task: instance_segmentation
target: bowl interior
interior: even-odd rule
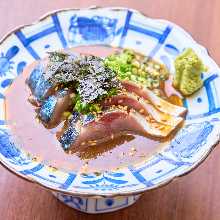
[[[148,18],[134,10],[114,8],[96,8],[81,10],[63,10],[50,14],[33,24],[19,28],[7,35],[0,43],[0,160],[8,168],[19,175],[51,189],[72,194],[87,195],[114,195],[136,193],[157,187],[176,177],[185,173],[192,169],[204,159],[219,139],[220,127],[219,119],[220,111],[219,91],[216,89],[220,84],[218,67],[208,54],[206,49],[194,41],[191,36],[178,26],[168,21]],[[15,146],[5,119],[4,96],[5,91],[26,66],[35,60],[45,57],[47,51],[59,50],[59,49],[84,45],[101,45],[115,47],[130,48],[154,58],[165,64],[173,75],[174,67],[173,62],[176,56],[186,48],[193,48],[209,69],[208,73],[203,74],[204,86],[201,90],[191,97],[184,100],[184,104],[188,109],[185,125],[178,133],[168,146],[148,160],[141,163],[122,168],[116,171],[107,171],[100,174],[83,174],[58,170],[45,165],[23,151],[21,146]]]

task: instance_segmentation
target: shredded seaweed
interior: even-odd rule
[[[87,56],[83,55],[68,54],[66,53],[54,52],[49,54],[49,61],[45,73],[45,78],[51,83],[55,85],[60,84],[67,84],[72,83],[76,90],[77,95],[74,99],[75,106],[74,109],[79,112],[84,113],[95,111],[99,111],[100,109],[99,105],[95,102],[113,94],[113,89],[115,95],[121,86],[117,76],[116,72],[108,67],[104,65],[104,60],[98,57],[90,55]]]

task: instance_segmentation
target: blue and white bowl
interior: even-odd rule
[[[118,8],[91,8],[89,9],[71,9],[54,12],[42,18],[36,23],[18,28],[4,37],[0,43],[0,159],[2,164],[13,172],[24,178],[39,184],[53,191],[57,198],[66,204],[81,211],[91,213],[98,213],[114,211],[125,207],[135,202],[142,192],[158,187],[191,170],[203,161],[218,142],[220,133],[220,90],[216,89],[220,87],[220,69],[208,54],[206,49],[194,41],[188,33],[173,23],[163,20],[151,19],[132,9]],[[82,45],[97,45],[95,44],[110,45],[108,46],[131,48],[161,61],[169,68],[170,72],[174,74],[174,58],[186,48],[193,48],[209,69],[208,73],[203,74],[204,86],[201,90],[191,97],[183,101],[188,110],[185,124],[172,141],[159,152],[146,161],[128,166],[115,171],[107,171],[98,175],[91,173],[87,175],[59,170],[52,169],[36,160],[22,150],[22,146],[15,146],[11,138],[9,129],[5,121],[4,96],[5,91],[26,66],[36,60],[44,57],[47,51],[58,50],[64,48]]]

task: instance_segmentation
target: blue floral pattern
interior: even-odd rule
[[[96,43],[110,43],[113,39],[115,35],[120,33],[120,29],[117,33],[116,31],[117,19],[107,18],[109,17],[98,16],[94,16],[90,18],[86,17],[78,17],[79,16],[75,15],[70,18],[69,34],[69,42],[73,44],[76,43],[80,43],[80,44],[84,43],[88,44],[89,43],[93,44]]]
[[[5,54],[2,51],[0,54],[0,76],[4,76],[13,69],[13,65],[14,63],[11,59],[19,52],[19,48],[17,46],[13,46],[11,47],[7,50]]]
[[[207,121],[200,123],[190,124],[183,128],[175,138],[171,142],[171,146],[169,150],[171,150],[175,156],[181,159],[182,158],[189,158],[193,156],[206,142],[207,138],[212,131],[214,127],[214,125]]]
[[[0,153],[6,158],[10,160],[10,162],[16,165],[26,165],[30,163],[30,160],[25,156],[24,156],[21,152],[15,145],[11,139],[11,137],[4,129],[0,129]]]
[[[171,44],[165,44],[164,46],[164,50],[169,54],[170,54],[175,57],[180,53],[180,50],[175,46]]]
[[[90,188],[98,189],[101,190],[114,189],[118,189],[122,187],[125,187],[123,186],[129,182],[126,180],[124,180],[125,175],[124,173],[116,172],[105,172],[103,173],[98,174],[100,175],[94,174],[82,174],[82,181],[81,183],[88,186]]]

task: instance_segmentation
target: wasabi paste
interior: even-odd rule
[[[196,92],[198,90],[203,86],[203,81],[201,78],[201,74],[203,71],[207,71],[207,70],[201,60],[194,51],[193,49],[189,48],[188,48],[181,54],[175,59],[175,74],[173,82],[173,86],[178,90],[185,96],[189,96]]]

